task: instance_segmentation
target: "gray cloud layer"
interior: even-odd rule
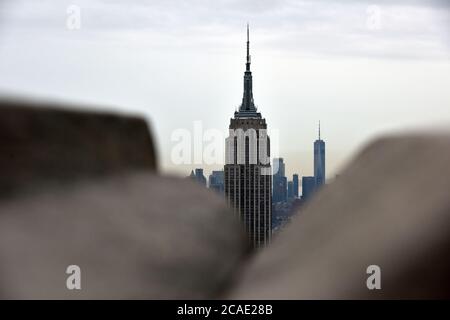
[[[420,1],[380,0],[376,1],[212,0],[122,0],[0,0],[0,92],[22,93],[66,100],[117,106],[121,110],[142,112],[152,120],[158,143],[163,167],[176,170],[170,161],[171,132],[178,128],[190,128],[193,121],[202,120],[206,127],[226,129],[230,117],[241,98],[245,45],[245,23],[249,20],[251,27],[255,100],[272,129],[281,129],[280,150],[287,159],[289,170],[306,175],[312,172],[311,143],[316,137],[316,122],[322,119],[324,136],[327,142],[327,165],[331,172],[364,141],[381,132],[398,127],[432,123],[450,119],[450,94],[448,90],[450,63],[450,1]],[[70,31],[66,28],[67,8],[73,4],[81,8],[81,30]],[[374,12],[379,12],[379,25],[369,18]]]
[[[68,5],[75,4],[81,8],[84,37],[98,39],[143,36],[156,47],[167,46],[194,46],[198,43],[213,43],[217,46],[217,38],[241,33],[243,25],[248,20],[257,34],[261,34],[259,41],[267,47],[288,49],[302,54],[317,55],[360,56],[394,58],[441,58],[448,59],[450,48],[450,1],[400,1],[324,1],[260,0],[245,1],[239,0],[217,0],[213,1],[197,0],[186,1],[176,0],[141,1],[136,0],[120,1],[92,0],[62,1],[33,1],[16,0],[5,3],[2,11],[3,27],[6,31],[18,29],[44,36],[48,33],[64,34],[65,11]],[[377,28],[368,28],[368,20],[373,12],[373,5],[379,16]]]

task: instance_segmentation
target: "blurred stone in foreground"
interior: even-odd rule
[[[336,181],[322,189],[277,237],[269,248],[255,256],[237,277],[235,288],[229,293],[228,298],[239,299],[301,299],[450,298],[450,135],[413,135],[380,139],[369,146],[351,162]],[[367,290],[366,281],[369,276],[365,271],[369,265],[378,265],[381,269],[381,290]]]
[[[223,198],[188,179],[157,176],[155,172],[155,153],[145,121],[136,118],[88,112],[54,110],[52,106],[9,102],[2,100],[0,108],[0,298],[33,299],[103,299],[114,298],[166,299],[241,298],[245,299],[450,298],[450,135],[414,135],[385,138],[372,143],[354,159],[333,183],[322,188],[301,210],[284,230],[276,235],[271,246],[250,256],[241,225],[227,209]],[[366,287],[367,269],[371,264],[381,267],[381,290],[370,290]],[[67,290],[68,265],[78,265],[81,269],[81,290]]]
[[[228,211],[223,199],[190,181],[155,175],[156,162],[153,144],[146,122],[139,118],[103,113],[66,110],[65,106],[0,100],[0,298],[33,299],[93,299],[136,298],[145,299],[166,298],[208,298],[220,294],[227,285],[234,269],[247,250],[243,231]],[[66,286],[66,270],[69,265],[78,265],[81,269],[81,290],[68,290]]]
[[[154,146],[147,124],[141,118],[89,111],[76,111],[67,109],[64,105],[50,103],[0,99],[0,198],[12,195],[20,191],[33,191],[41,189],[43,183],[71,183],[83,177],[102,176],[119,173],[132,169],[146,169],[153,170],[157,167]]]
[[[229,213],[223,200],[211,192],[186,179],[166,178],[146,173],[136,173],[125,176],[85,182],[57,190],[48,190],[44,193],[6,202],[0,203],[0,298],[39,299],[117,299],[142,299],[211,298],[221,293],[246,250],[243,232]],[[66,285],[66,268],[70,265],[78,265],[81,269],[81,290],[67,290]]]

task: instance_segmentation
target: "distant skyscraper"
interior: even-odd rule
[[[325,143],[322,139],[321,141],[320,130],[320,123],[319,121],[318,141],[317,139],[314,143],[314,175],[316,188],[318,188],[324,184],[325,182]]]
[[[282,158],[275,158],[273,159],[274,167],[274,176],[283,177],[285,177],[285,166],[284,159]]]
[[[225,194],[228,204],[243,222],[251,243],[255,247],[262,247],[268,244],[271,238],[271,221],[272,199],[271,195],[272,179],[270,161],[270,141],[267,135],[267,125],[265,120],[257,110],[253,100],[252,87],[252,74],[250,68],[251,61],[249,50],[249,30],[247,25],[247,51],[246,70],[244,76],[244,92],[241,106],[230,121],[230,134],[226,141],[225,188]]]
[[[216,191],[220,193],[223,193],[224,191],[224,171],[220,170],[222,171],[212,171],[212,173],[209,177],[209,188]]]
[[[293,187],[294,197],[297,198],[299,197],[299,178],[298,174],[293,174]]]
[[[273,203],[282,202],[287,201],[287,179],[285,176],[285,164],[283,158],[274,158],[273,163],[274,168],[273,183]]]
[[[206,187],[206,179],[204,175],[203,174],[203,169],[199,168],[198,168],[196,169],[195,170],[195,180],[201,184],[202,185]]]
[[[302,177],[302,199],[306,200],[307,199],[314,193],[315,189],[315,178],[311,176],[304,176],[306,177]]]
[[[287,198],[289,199],[293,199],[294,197],[294,185],[293,181],[289,181],[288,183],[287,190]]]

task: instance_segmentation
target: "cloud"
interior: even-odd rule
[[[450,2],[438,0],[425,2],[416,0],[340,1],[253,0],[249,1],[235,0],[193,0],[189,1],[177,0],[144,1],[140,0],[117,1],[95,0],[44,0],[37,2],[18,0],[10,0],[0,11],[4,21],[3,32],[22,32],[25,36],[49,38],[68,37],[65,29],[66,9],[71,3],[81,7],[83,35],[87,39],[95,39],[100,42],[115,41],[141,40],[153,47],[190,47],[212,45],[225,48],[229,43],[227,39],[242,37],[245,22],[250,21],[252,29],[252,36],[268,49],[289,51],[293,54],[328,56],[357,56],[381,58],[448,59],[450,50]]]
[[[449,118],[449,94],[445,87],[448,83],[449,59],[450,1],[352,0],[333,1],[329,0],[121,0],[0,0],[0,90],[89,103],[119,106],[121,110],[143,112],[154,120],[154,127],[159,139],[163,165],[167,165],[170,158],[170,135],[173,128],[189,126],[195,120],[202,119],[212,128],[226,128],[234,107],[241,100],[243,63],[245,48],[245,24],[250,21],[254,72],[255,98],[272,128],[283,128],[285,136],[282,147],[287,152],[310,151],[310,141],[315,139],[315,123],[320,118],[326,124],[330,145],[341,151],[333,154],[330,147],[330,167],[337,163],[338,154],[344,155],[370,135],[394,126]],[[81,8],[81,29],[71,32],[66,28],[67,8],[73,4]],[[298,166],[295,172],[304,172],[310,157],[290,160]],[[369,18],[375,11],[380,13],[379,20]]]

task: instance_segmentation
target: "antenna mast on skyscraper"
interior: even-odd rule
[[[246,70],[249,71],[250,71],[250,65],[251,61],[249,45],[249,24],[247,21],[247,59],[246,60],[247,64],[246,62],[247,67]]]
[[[321,132],[320,121],[319,119],[318,132],[318,140],[321,140]]]

